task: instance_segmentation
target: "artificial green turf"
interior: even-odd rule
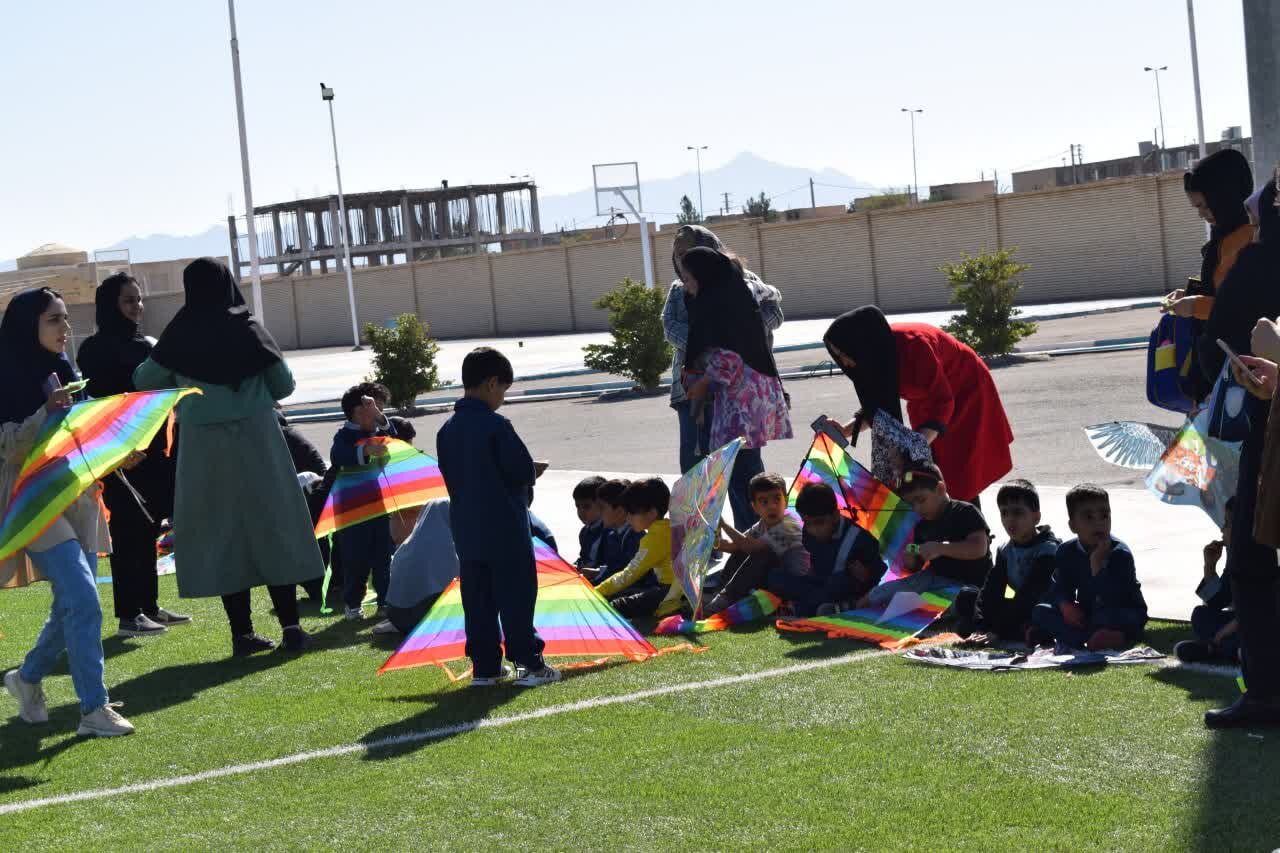
[[[145,847],[210,848],[668,849],[771,848],[1037,850],[1271,850],[1280,836],[1280,737],[1206,732],[1199,714],[1235,696],[1230,678],[1138,666],[1078,674],[952,672],[879,656],[804,673],[575,711],[430,742],[299,764],[180,787],[0,816],[0,850]],[[139,730],[129,739],[86,741],[71,736],[78,718],[67,676],[46,682],[53,720],[35,728],[9,717],[0,727],[0,803],[110,787],[558,705],[847,655],[866,646],[762,629],[704,636],[709,653],[681,654],[574,675],[564,683],[536,690],[466,691],[431,668],[374,675],[393,644],[372,642],[368,629],[303,610],[319,648],[297,658],[281,652],[232,661],[225,621],[217,599],[182,603],[199,621],[147,640],[106,640],[108,687]],[[45,618],[49,587],[39,585],[0,596],[0,667],[15,666]],[[254,593],[260,631],[278,634],[263,591]],[[1166,650],[1182,628],[1156,625],[1150,639]],[[162,594],[175,605],[172,578],[163,578]]]

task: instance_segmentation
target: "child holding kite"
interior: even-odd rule
[[[537,576],[527,502],[536,478],[534,460],[508,420],[497,414],[515,377],[509,359],[493,348],[480,347],[467,354],[461,367],[465,396],[455,404],[454,413],[437,432],[438,463],[451,499],[450,525],[459,562],[467,655],[473,663],[472,687],[488,687],[515,673],[501,662],[504,655],[525,671],[514,683],[520,686],[539,686],[561,680],[559,671],[545,664],[542,654],[544,643],[532,625],[537,594]]]
[[[104,656],[101,638],[102,613],[95,579],[97,546],[98,508],[93,489],[81,495],[20,553],[0,564],[0,586],[24,585],[36,579],[27,570],[27,557],[52,585],[53,599],[49,618],[22,666],[3,675],[6,689],[19,703],[19,718],[32,725],[49,721],[42,680],[53,671],[65,650],[82,717],[76,733],[95,737],[130,735],[135,728],[110,705],[104,679]],[[11,300],[0,324],[0,512],[6,512],[15,483],[47,417],[72,405],[72,396],[60,387],[78,378],[64,352],[71,328],[65,304],[57,292],[42,288],[20,292]]]
[[[780,595],[770,581],[776,575],[787,578],[805,576],[809,570],[808,556],[803,546],[800,525],[787,512],[787,482],[776,474],[762,473],[752,478],[748,486],[753,510],[759,518],[758,522],[743,533],[722,522],[720,529],[724,535],[717,545],[718,550],[732,555],[721,573],[725,579],[717,593],[703,608],[704,615],[715,614],[736,603],[756,589],[767,589]]]
[[[880,553],[879,544],[874,536],[840,513],[834,491],[826,483],[810,483],[804,486],[797,497],[795,508],[804,523],[802,543],[809,556],[808,571],[798,576],[775,572],[769,582],[770,590],[792,603],[799,618],[836,611],[842,602],[856,601],[877,586],[888,568]]]

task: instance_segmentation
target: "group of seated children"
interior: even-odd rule
[[[820,483],[807,484],[796,497],[795,518],[788,513],[786,481],[772,473],[754,476],[748,491],[759,522],[743,533],[724,525],[717,549],[730,555],[717,590],[704,602],[703,615],[715,614],[758,589],[765,589],[787,602],[783,614],[801,618],[859,607],[886,607],[896,594],[959,588],[955,608],[957,632],[976,642],[1000,640],[1095,650],[1127,647],[1136,641],[1147,621],[1147,610],[1129,547],[1111,535],[1110,496],[1100,487],[1085,484],[1071,489],[1066,498],[1070,529],[1077,537],[1063,544],[1041,520],[1039,495],[1031,483],[1018,479],[1002,486],[996,498],[1008,541],[997,549],[994,564],[990,555],[991,533],[978,507],[951,499],[939,469],[925,464],[905,474],[900,496],[920,515],[906,559],[907,576],[881,584],[887,568],[874,537],[842,514],[831,487]],[[660,617],[681,609],[681,590],[671,569],[671,531],[666,517],[670,493],[659,478],[627,483],[589,478],[575,488],[574,497],[582,523],[580,569],[626,618]],[[626,529],[643,539],[623,566],[604,557],[609,534],[620,536],[625,518]],[[1226,623],[1216,621],[1211,629],[1216,638]]]

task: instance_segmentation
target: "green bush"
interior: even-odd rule
[[[415,411],[415,400],[418,395],[441,387],[436,362],[439,346],[428,334],[428,329],[412,312],[397,316],[394,328],[383,328],[371,323],[365,325],[365,337],[373,349],[374,374],[371,379],[386,386],[391,394],[391,404],[403,413]]]
[[[665,294],[662,290],[650,287],[626,277],[618,286],[595,302],[595,307],[608,310],[613,343],[585,345],[585,364],[593,369],[630,378],[646,391],[657,388],[664,372],[671,364],[672,350],[664,336],[662,322]]]
[[[948,278],[952,292],[952,302],[963,306],[964,312],[954,318],[944,327],[947,332],[970,346],[980,355],[986,357],[1001,356],[1012,352],[1017,342],[1035,333],[1038,324],[1018,319],[1021,313],[1013,304],[1022,285],[1021,274],[1031,267],[1014,259],[1014,249],[1003,249],[994,252],[973,256],[963,253],[960,262],[943,264],[940,269]]]

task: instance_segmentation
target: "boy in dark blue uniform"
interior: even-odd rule
[[[472,687],[493,686],[513,671],[502,663],[504,637],[506,657],[525,670],[515,683],[521,686],[536,686],[561,680],[559,671],[546,665],[541,654],[544,644],[533,627],[537,580],[528,513],[528,496],[536,478],[533,459],[508,420],[496,414],[514,380],[511,363],[498,351],[483,346],[468,354],[461,365],[465,396],[455,404],[455,412],[436,434],[439,465],[451,498],[450,524],[459,561],[467,654],[473,665]]]

